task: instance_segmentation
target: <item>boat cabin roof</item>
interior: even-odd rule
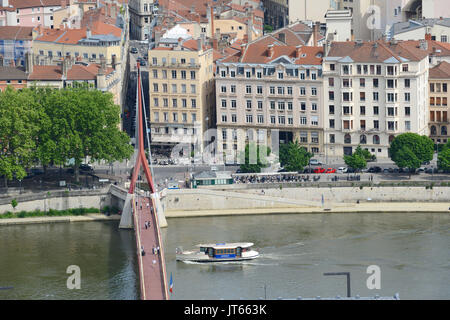
[[[233,249],[238,247],[245,248],[253,247],[254,243],[246,242],[240,242],[238,243],[226,243],[206,244],[200,244],[196,246],[199,247],[204,247],[216,249]]]

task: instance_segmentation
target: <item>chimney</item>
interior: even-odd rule
[[[88,27],[86,30],[86,38],[91,38],[91,31]]]
[[[214,38],[212,42],[213,42],[213,48],[214,50],[218,50],[218,39]]]
[[[249,15],[249,19],[248,21],[247,28],[248,42],[251,42],[253,38],[252,39],[253,33],[253,10],[251,9],[248,10]]]
[[[268,46],[268,57],[272,57],[274,53],[274,46],[275,45],[271,44],[269,45]]]
[[[320,33],[320,22],[316,22],[313,26],[313,46],[318,46],[318,42]]]
[[[67,79],[68,65],[67,61],[67,57],[64,57],[62,63],[62,73],[63,79]]]
[[[301,54],[301,51],[302,45],[297,45],[299,46],[296,46],[295,56],[296,58],[300,58]]]
[[[422,50],[427,51],[428,49],[428,41],[426,40],[420,40],[419,44],[419,48]]]
[[[112,56],[111,65],[112,63],[112,67],[115,71],[116,70],[117,60],[117,58],[115,54],[113,54]]]
[[[106,73],[106,59],[103,55],[100,59],[100,63],[99,74],[105,75]]]
[[[432,40],[432,37],[430,33],[426,33],[425,36],[425,40],[430,41]]]
[[[214,17],[213,6],[210,6],[210,20],[211,34],[211,38],[214,38],[215,33],[214,22]]]

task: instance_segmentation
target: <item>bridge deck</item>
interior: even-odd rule
[[[137,196],[133,202],[133,211],[138,214],[134,217],[135,231],[138,251],[139,273],[141,292],[141,300],[164,300],[168,299],[167,286],[165,275],[165,270],[162,245],[160,241],[158,220],[155,214],[152,214],[153,201],[148,197]],[[160,247],[160,253],[153,254],[153,248]],[[146,228],[145,224],[146,220],[150,222],[150,226]],[[145,251],[145,255],[142,255],[141,248]]]

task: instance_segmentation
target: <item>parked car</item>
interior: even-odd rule
[[[336,173],[336,169],[332,168],[328,168],[325,173],[327,174]]]
[[[346,173],[355,173],[356,171],[354,168],[350,167],[348,167]]]
[[[146,66],[147,64],[147,62],[143,59],[142,58],[139,62],[141,66]]]
[[[424,172],[425,172],[426,168],[425,167],[421,167],[417,169],[417,173]]]
[[[31,174],[31,175],[35,176],[44,174],[44,170],[39,168],[33,168],[30,170]]]
[[[382,171],[381,167],[376,166],[374,167],[369,168],[368,172],[371,173],[378,173]]]
[[[89,164],[81,164],[79,167],[80,170],[85,171],[93,171],[93,167]]]
[[[130,52],[133,54],[137,54],[138,52],[137,48],[133,47],[130,49]]]
[[[347,173],[348,168],[346,167],[339,167],[337,170],[338,173]]]
[[[318,167],[314,169],[314,173],[325,173],[326,170],[324,168]]]
[[[303,171],[304,174],[313,173],[314,172],[313,169],[307,168],[306,167]]]
[[[309,164],[312,165],[322,165],[322,162],[321,162],[316,159],[310,159]]]
[[[431,168],[429,168],[425,170],[425,173],[430,174],[434,173],[433,172],[433,169]]]

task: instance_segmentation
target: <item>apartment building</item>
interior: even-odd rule
[[[149,39],[149,34],[154,13],[158,10],[153,0],[130,0],[128,3],[129,12],[130,16],[130,33],[131,39],[138,40],[145,40]],[[151,39],[151,33],[150,36]]]
[[[430,138],[436,143],[441,144],[441,143],[446,144],[449,138],[449,130],[450,112],[448,103],[450,100],[450,64],[444,61],[429,70],[429,110],[430,114],[429,125]]]
[[[215,121],[213,105],[215,101],[214,92],[213,49],[205,46],[202,40],[186,39],[172,39],[164,38],[165,41],[149,51],[148,55],[149,69],[149,74],[151,143],[153,149],[161,148],[170,149],[178,143],[195,144],[199,151],[203,150],[204,143],[195,140],[202,136],[206,130],[214,125]]]
[[[31,54],[27,56],[26,71],[28,75],[27,82],[28,86],[40,86],[58,88],[66,88],[84,86],[89,88],[111,93],[113,95],[115,104],[120,105],[121,101],[121,74],[120,70],[113,67],[108,67],[104,58],[100,63],[91,63],[77,62],[74,57],[66,56],[59,65],[35,65]]]
[[[325,123],[325,150],[327,155],[339,157],[353,152],[358,145],[368,150],[379,158],[387,158],[389,145],[396,135],[406,132],[411,132],[423,135],[428,135],[428,71],[429,65],[427,44],[425,40],[417,45],[417,42],[385,42],[380,40],[375,42],[333,42],[324,61]]]
[[[450,18],[440,18],[438,19],[427,19],[415,21],[413,20],[409,20],[406,22],[402,22],[394,24],[388,34],[388,39],[393,38],[397,40],[416,40],[425,39],[429,35],[431,40],[445,43],[450,42]]]
[[[21,89],[27,87],[27,81],[28,75],[23,67],[0,66],[0,91],[4,91],[9,85],[15,89]]]
[[[33,36],[33,27],[9,26],[0,27],[0,66],[25,66],[25,54],[31,51]]]
[[[285,0],[263,0],[265,11],[265,23],[271,25],[276,29],[281,28],[297,21],[318,21],[325,24],[325,15],[331,6],[330,0],[317,1],[315,0],[297,0],[293,1]]]
[[[63,6],[69,5],[71,1],[67,0],[29,0],[25,1],[19,0],[6,0],[16,11],[16,20],[10,25],[30,26],[37,27],[38,25],[42,25],[49,28],[54,28],[53,15],[54,11],[59,9]]]
[[[32,49],[35,59],[35,64],[46,65],[57,64],[63,57],[68,56],[74,57],[78,61],[89,63],[100,63],[100,60],[104,57],[110,67],[121,62],[121,47],[124,36],[121,29],[113,25],[107,24],[99,21],[95,21],[88,26],[78,29],[44,29],[40,27],[36,28],[34,38]]]
[[[297,141],[309,151],[315,154],[323,154],[323,104],[322,71],[323,48],[304,46],[292,38],[288,37],[293,45],[281,44],[276,38],[267,36],[259,40],[242,47],[241,51],[224,59],[217,61],[216,84],[217,141],[218,154],[224,154],[231,159],[235,159],[250,141],[276,147],[275,145]]]

